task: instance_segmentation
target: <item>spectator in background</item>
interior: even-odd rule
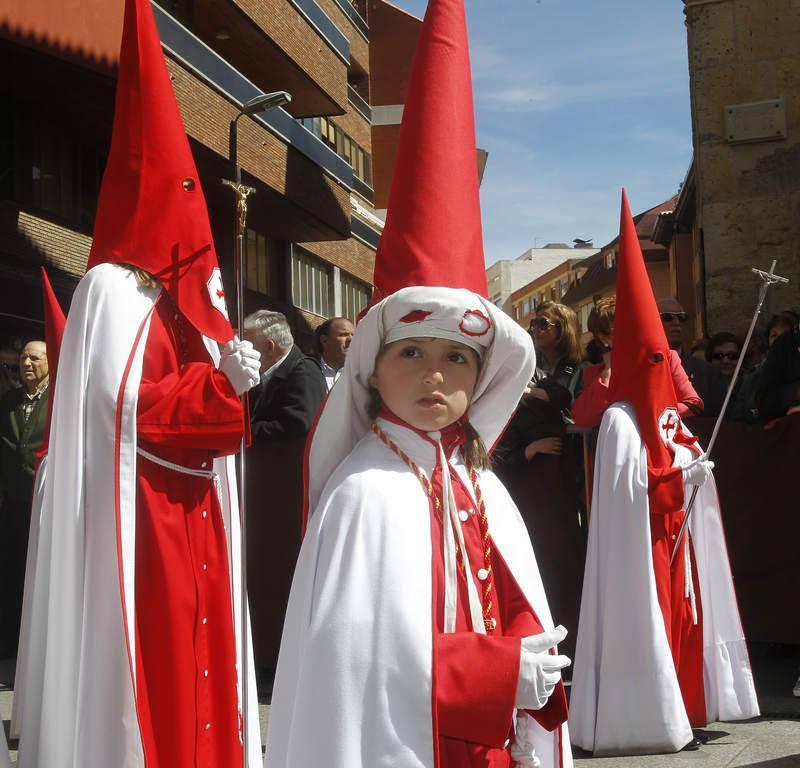
[[[748,354],[752,348],[756,351],[751,355],[747,355],[733,390],[726,414],[727,419],[753,424],[762,422],[757,400],[757,393],[763,373],[765,357],[761,352],[762,348],[766,349],[767,339],[762,335],[753,335],[748,350]],[[723,379],[727,391],[734,373],[741,349],[741,344],[737,336],[729,332],[720,332],[711,337],[706,353],[708,361],[718,369]]]
[[[703,336],[695,340],[691,346],[690,351],[690,356],[695,357],[705,361],[706,352],[709,340],[707,337]]]
[[[789,332],[785,332],[774,338],[765,361],[756,397],[760,414],[764,420],[768,421],[800,412],[800,331],[796,327]]]
[[[0,349],[0,397],[10,390],[20,387],[19,374],[19,354],[9,347],[4,347]]]
[[[307,356],[296,346],[287,321],[283,313],[260,310],[245,318],[244,335],[261,354],[262,371],[260,383],[250,391],[251,428],[254,442],[305,438],[311,427],[318,409],[327,392],[325,381],[316,360]]]
[[[335,317],[327,320],[316,329],[315,335],[319,360],[319,366],[324,376],[329,391],[343,370],[347,352],[354,332],[354,326],[349,319],[342,317]]]
[[[317,360],[304,354],[295,344],[285,315],[261,309],[245,318],[244,335],[262,355],[262,374],[260,383],[249,392],[253,443],[246,453],[247,465],[246,482],[250,550],[248,560],[250,576],[259,589],[249,592],[256,666],[263,683],[268,685],[276,666],[282,626],[301,538],[303,498],[303,473],[305,440],[328,390]],[[270,556],[263,558],[263,542],[269,542]]]
[[[701,359],[688,351],[684,346],[684,329],[688,316],[681,304],[673,297],[665,297],[656,301],[669,346],[677,352],[693,387],[704,403],[704,414],[708,416],[718,416],[725,394],[725,385],[719,372],[705,360]]]
[[[0,609],[0,656],[16,655],[20,623],[31,504],[33,492],[36,452],[41,448],[48,407],[49,391],[48,365],[45,342],[38,340],[27,342],[18,358],[21,387],[8,390],[0,401],[0,485],[2,492],[2,506],[0,510],[0,583],[2,587],[2,603]]]
[[[588,327],[595,341],[603,350],[603,361],[585,369],[583,376],[584,388],[573,404],[572,415],[577,425],[594,427],[599,425],[603,414],[610,404],[609,397],[609,385],[611,374],[611,355],[616,303],[615,297],[608,297],[599,300],[591,312],[588,321]],[[687,416],[698,415],[703,412],[703,402],[693,387],[682,365],[678,353],[670,349],[670,365],[678,406],[679,415],[683,418]]]
[[[706,360],[712,364],[720,373],[727,389],[734,373],[741,350],[741,345],[737,336],[729,332],[720,332],[713,335],[710,340],[706,352]]]
[[[566,626],[576,626],[583,568],[583,539],[579,525],[581,474],[577,447],[566,431],[574,392],[579,391],[582,371],[577,318],[572,310],[561,304],[546,302],[539,307],[530,329],[537,352],[537,368],[529,386],[500,441],[494,454],[495,469],[517,505],[536,545],[535,551],[552,612]],[[569,656],[574,649],[575,633],[571,633],[559,647]]]
[[[767,332],[768,346],[771,346],[778,337],[784,333],[793,331],[800,323],[800,315],[790,310],[786,310],[771,317],[767,326]]]
[[[580,334],[577,317],[572,309],[565,305],[554,302],[544,302],[537,309],[535,319],[531,321],[530,328],[537,354],[537,378],[542,379],[545,375],[568,391],[570,399],[559,408],[564,415],[568,416],[572,400],[580,392],[582,385],[582,372],[580,342]]]

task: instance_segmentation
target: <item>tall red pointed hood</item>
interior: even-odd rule
[[[224,343],[234,335],[227,316],[217,257],[214,248],[205,200],[171,84],[149,0],[126,0],[111,148],[103,178],[88,269],[103,262],[128,263],[158,277],[183,314],[202,334]]]
[[[610,397],[612,401],[627,401],[634,407],[640,433],[647,450],[650,468],[663,471],[671,467],[674,453],[665,444],[665,438],[674,439],[679,429],[677,402],[669,362],[669,346],[664,332],[626,195],[623,189],[616,289],[616,313],[612,346]],[[683,492],[681,480],[680,497]]]
[[[487,295],[481,224],[472,88],[464,0],[429,0],[414,58],[406,97],[385,227],[378,247],[375,267],[373,304],[405,286],[432,286],[468,289],[483,296]]]
[[[64,313],[51,285],[45,269],[41,268],[43,296],[45,335],[49,376],[49,388],[48,409],[42,443],[39,454],[43,454],[47,452],[59,356],[66,320]]]

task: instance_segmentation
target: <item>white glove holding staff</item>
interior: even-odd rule
[[[553,648],[566,637],[567,631],[562,625],[552,630],[522,638],[521,649],[520,666],[515,706],[520,709],[537,710],[543,708],[561,678],[561,671],[572,663],[568,656],[548,654],[549,649]]]
[[[685,483],[696,486],[701,486],[707,481],[715,466],[714,462],[710,461],[706,459],[705,453],[690,464],[683,468],[683,478]]]
[[[235,337],[222,347],[219,369],[230,381],[237,395],[241,395],[260,382],[260,354],[249,341],[242,341]]]
[[[665,442],[674,453],[673,467],[682,467],[684,483],[698,486],[702,486],[707,480],[715,466],[712,461],[707,460],[707,454],[702,454],[696,458],[691,450],[687,447],[669,440]]]

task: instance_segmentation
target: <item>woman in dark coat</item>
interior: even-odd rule
[[[537,370],[494,454],[495,468],[521,512],[530,533],[554,620],[564,625],[571,632],[560,648],[568,655],[574,652],[583,569],[583,536],[580,529],[580,506],[581,470],[576,442],[566,431],[573,399],[580,390],[582,369],[577,318],[572,310],[561,304],[546,302],[539,307],[530,329],[537,352]]]

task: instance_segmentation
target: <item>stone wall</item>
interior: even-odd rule
[[[705,261],[707,330],[737,330],[744,317],[751,317],[758,288],[750,267],[767,268],[775,258],[778,272],[790,278],[790,286],[772,289],[764,315],[800,304],[800,0],[686,0],[686,10],[691,88],[693,130],[697,180],[697,215]],[[726,117],[729,106],[783,98],[785,109],[787,137],[751,143],[732,143],[726,129]]]

